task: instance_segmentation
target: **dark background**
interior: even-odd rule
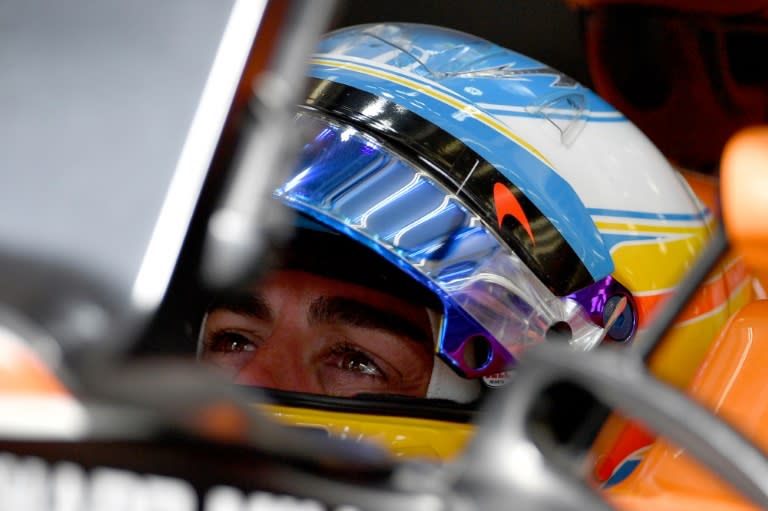
[[[591,85],[584,60],[578,14],[562,0],[462,0],[341,0],[332,28],[363,23],[393,21],[425,23],[444,26],[470,33],[534,58],[574,78],[586,86]]]

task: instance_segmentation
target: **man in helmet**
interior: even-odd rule
[[[274,389],[292,408],[275,410],[277,417],[347,435],[377,436],[396,415],[397,432],[386,439],[397,453],[451,457],[469,434],[456,425],[470,421],[470,412],[487,390],[506,383],[527,346],[553,340],[587,351],[602,343],[628,343],[646,325],[655,306],[670,293],[704,242],[712,215],[648,139],[619,112],[570,78],[541,63],[468,34],[426,25],[378,24],[343,28],[325,36],[312,60],[308,96],[295,117],[303,147],[293,175],[274,191],[274,199],[296,212],[298,229],[284,260],[273,272],[237,293],[217,299],[208,310],[198,345],[200,357],[224,368],[236,382]],[[693,308],[682,334],[697,332],[720,320],[706,308]],[[429,429],[448,420],[450,431],[461,431],[461,439],[450,448],[434,446],[446,431]],[[403,444],[405,417],[413,418],[426,439]],[[358,413],[331,420],[301,413],[320,409]],[[727,298],[715,291],[704,299],[708,306]],[[378,425],[360,434],[373,413],[380,419]]]
[[[443,380],[429,385],[435,363],[432,318],[440,316],[440,301],[423,286],[363,245],[333,231],[300,214],[295,236],[282,250],[278,267],[242,291],[217,296],[209,306],[201,333],[199,352],[203,359],[225,369],[236,382],[274,389],[337,396],[351,396],[362,393],[451,398],[456,401],[467,402],[479,396],[477,381],[459,379],[454,373],[443,371],[442,380],[452,377],[453,384],[466,386],[462,393],[457,387],[447,396]]]

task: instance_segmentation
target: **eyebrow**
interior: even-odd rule
[[[313,300],[309,309],[309,318],[310,324],[339,322],[356,327],[380,330],[400,336],[404,336],[426,346],[431,350],[433,349],[433,342],[431,334],[399,315],[354,299],[334,296],[322,296]]]
[[[434,348],[431,332],[427,332],[412,322],[399,315],[354,299],[335,296],[321,296],[314,299],[309,308],[309,324],[314,324],[338,322],[356,327],[381,330],[400,336],[404,336],[426,346],[430,351]],[[274,320],[274,315],[265,298],[260,293],[236,292],[219,295],[209,304],[208,311],[220,309],[266,321]]]
[[[247,292],[234,292],[220,295],[215,298],[208,306],[208,311],[219,309],[223,309],[240,315],[249,316],[260,320],[271,321],[274,316],[264,297],[258,293],[254,294]]]

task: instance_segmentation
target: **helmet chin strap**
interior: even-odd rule
[[[469,403],[480,397],[482,388],[479,380],[462,378],[457,374],[443,361],[439,357],[435,356],[431,376],[425,398],[451,400],[460,403]],[[429,318],[433,335],[433,339],[437,339],[439,332],[442,315],[430,309],[428,309]]]

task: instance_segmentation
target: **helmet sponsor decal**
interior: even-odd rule
[[[482,380],[486,387],[494,388],[506,386],[511,380],[511,371],[502,371],[493,374],[482,377]]]
[[[495,182],[493,189],[493,194],[498,225],[501,230],[505,217],[511,216],[517,220],[523,227],[528,235],[533,245],[537,244],[527,217],[520,204],[508,187],[499,182]]]

